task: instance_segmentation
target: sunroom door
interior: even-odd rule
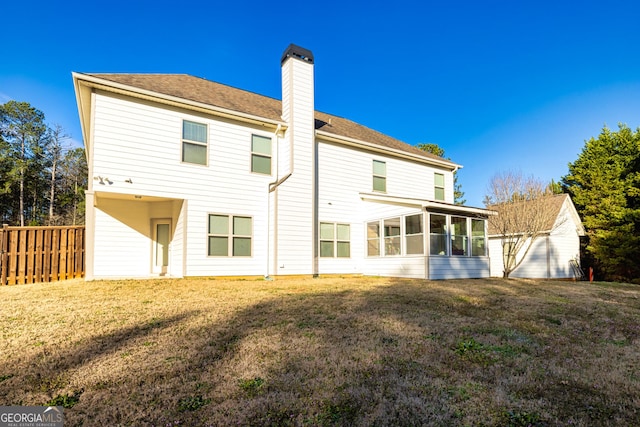
[[[171,221],[168,219],[154,219],[152,222],[153,237],[152,260],[152,274],[164,275],[167,274],[169,263],[169,246],[171,238]]]

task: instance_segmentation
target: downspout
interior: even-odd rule
[[[273,192],[292,175],[294,163],[293,158],[293,143],[290,143],[290,164],[289,173],[282,178],[268,184],[267,203],[267,234],[266,269],[265,280],[274,280],[269,276],[270,262],[270,210],[271,202],[270,194]],[[275,140],[278,141],[278,135],[281,129],[281,125],[279,123],[274,133]],[[274,225],[274,236],[277,236],[277,224]],[[277,175],[277,165],[276,166],[276,177]],[[279,162],[279,155],[278,157],[278,164]],[[275,238],[273,242],[277,241]]]
[[[312,219],[313,225],[313,247],[312,254],[313,258],[312,275],[315,278],[319,277],[319,198],[319,167],[318,144],[315,138],[315,134],[314,132],[313,145],[313,208],[313,215]]]

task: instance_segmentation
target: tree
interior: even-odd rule
[[[64,143],[69,137],[59,124],[51,128],[44,123],[44,114],[25,102],[10,101],[0,106],[0,222],[21,225],[56,225],[81,223],[84,212],[84,191],[87,185],[87,169],[84,149],[80,148],[70,150]]]
[[[548,185],[548,190],[553,193],[556,194],[563,194],[564,190],[560,182],[556,182],[553,178],[550,183]]]
[[[489,224],[496,234],[502,237],[503,258],[504,262],[503,277],[507,278],[522,262],[539,237],[545,235],[560,226],[562,222],[556,222],[557,210],[552,209],[553,203],[552,199],[554,195],[549,186],[534,177],[524,177],[521,172],[505,172],[494,175],[491,179],[488,186],[488,192],[485,196],[485,205],[490,209],[499,213],[488,218]]]
[[[62,223],[72,225],[84,224],[85,202],[85,195],[84,191],[87,187],[87,164],[84,148],[76,148],[66,152],[60,164],[61,179],[59,183],[58,196],[58,208],[60,212],[59,218]]]
[[[569,164],[569,172],[562,180],[563,187],[571,195],[587,231],[588,243],[586,247],[587,255],[593,259],[599,277],[607,280],[626,281],[640,281],[640,191],[640,127],[634,132],[627,126],[620,123],[618,132],[612,131],[605,126],[598,137],[589,139],[576,160]]]
[[[430,153],[443,158],[445,154],[445,150],[436,144],[432,143],[419,143],[416,147],[423,151]],[[467,201],[462,197],[464,197],[464,193],[461,188],[461,185],[458,181],[457,170],[454,173],[454,203],[458,205],[462,205]]]
[[[65,149],[64,143],[69,137],[64,131],[61,125],[57,124],[49,130],[46,149],[46,156],[48,160],[50,176],[49,183],[49,197],[48,220],[48,225],[53,225],[54,221],[54,213],[56,202],[56,189],[58,185],[59,176],[57,176],[59,167],[63,157],[63,153]]]
[[[25,222],[25,179],[30,172],[31,166],[35,157],[40,150],[41,143],[46,131],[46,126],[44,122],[44,114],[25,102],[17,102],[12,100],[0,106],[0,130],[7,154],[13,161],[13,165],[5,177],[4,188],[10,190],[16,183],[18,187],[18,205],[17,214],[21,227]]]

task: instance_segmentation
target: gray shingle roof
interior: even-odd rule
[[[259,117],[274,121],[282,121],[282,104],[280,100],[185,74],[118,74],[86,73],[87,75],[135,88],[209,105]],[[447,162],[453,167],[455,163],[421,150],[413,146],[345,118],[316,111],[315,116],[316,129],[339,136],[350,138],[384,147],[402,151],[426,158]]]

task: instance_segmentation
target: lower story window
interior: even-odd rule
[[[346,258],[350,257],[350,225],[348,224],[320,222],[320,257],[341,257]]]
[[[367,256],[380,256],[380,225],[378,221],[367,223]]]
[[[452,255],[461,256],[468,255],[468,251],[467,249],[468,245],[467,218],[461,217],[451,216],[451,241],[452,245],[451,252]]]
[[[384,256],[415,255],[424,254],[423,213],[416,214],[384,219],[367,223],[367,256]]]
[[[429,214],[429,223],[430,255],[474,256],[486,256],[486,242],[485,219],[480,219],[441,214]]]
[[[423,242],[422,219],[422,214],[416,214],[418,215],[405,216],[406,255],[417,254],[423,254]]]
[[[401,243],[400,222],[400,218],[391,218],[383,221],[384,227],[384,255],[401,255]]]
[[[225,257],[232,256],[241,256],[248,257],[252,255],[252,217],[214,214],[210,214],[208,228],[208,255]]]
[[[484,220],[471,219],[472,237],[472,241],[471,246],[472,256],[486,256],[486,247],[485,224]]]
[[[447,244],[447,220],[445,215],[430,214],[430,255],[448,255]]]

